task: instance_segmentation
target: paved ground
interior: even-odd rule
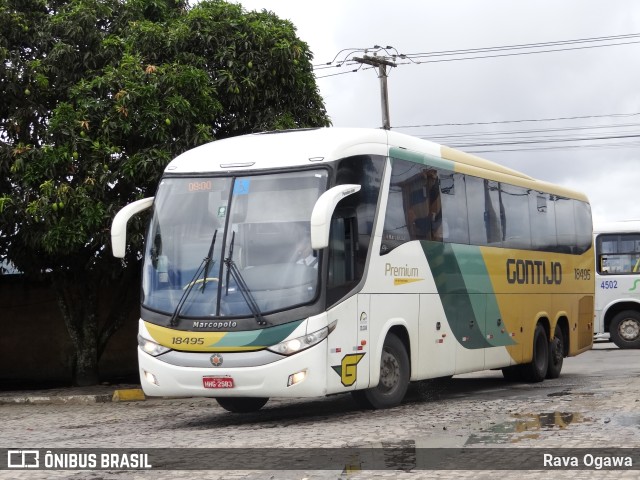
[[[136,385],[102,386],[84,389],[0,393],[0,447],[15,448],[180,448],[184,449],[205,448],[210,452],[223,448],[264,448],[276,453],[292,455],[286,448],[372,448],[381,454],[389,453],[381,447],[399,446],[413,449],[445,447],[509,448],[508,452],[518,451],[525,463],[534,453],[534,448],[585,448],[595,456],[606,447],[640,449],[640,351],[625,351],[608,344],[597,344],[593,350],[575,358],[566,359],[562,378],[532,385],[506,383],[499,372],[484,372],[456,377],[446,386],[424,384],[413,387],[405,403],[398,408],[380,411],[360,411],[347,394],[315,400],[273,400],[259,413],[238,416],[226,413],[211,399],[149,399],[142,401],[110,401],[117,391],[134,395]],[[250,479],[267,478],[288,480],[337,478],[352,479],[383,478],[496,478],[516,475],[520,478],[640,478],[640,465],[624,470],[488,471],[360,470],[361,464],[354,462],[334,471],[311,470],[268,470],[198,471],[155,470],[144,472],[124,471],[0,471],[0,478],[34,479],[57,478],[88,479],[173,478]],[[478,466],[496,456],[478,456]],[[415,467],[415,457],[407,468]],[[282,462],[291,465],[289,457]]]

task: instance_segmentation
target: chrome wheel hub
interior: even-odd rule
[[[380,384],[386,391],[392,390],[399,382],[400,376],[400,366],[397,359],[387,351],[383,351],[381,361]]]
[[[621,337],[625,340],[629,341],[633,341],[637,339],[640,334],[640,323],[632,318],[627,318],[621,322],[618,328],[619,333]]]

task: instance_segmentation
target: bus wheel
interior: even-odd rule
[[[522,366],[523,380],[534,383],[543,381],[545,378],[547,373],[549,362],[549,342],[544,328],[541,324],[537,324],[534,332],[533,343],[533,357],[531,362]]]
[[[640,348],[640,313],[633,310],[627,310],[619,313],[614,317],[610,325],[610,336],[612,341],[621,349]]]
[[[549,355],[548,368],[546,378],[552,379],[559,378],[563,364],[564,354],[564,340],[562,330],[560,326],[556,325],[554,336],[554,338],[549,345]]]
[[[221,407],[230,412],[235,413],[248,413],[257,411],[263,407],[267,402],[269,398],[259,397],[217,397],[216,400]]]
[[[410,375],[410,365],[408,355],[404,345],[400,339],[395,335],[391,333],[386,337],[383,347],[380,365],[380,376],[379,383],[376,387],[364,390],[360,390],[351,392],[358,405],[364,408],[377,409],[394,407],[400,404],[404,397],[408,387]]]

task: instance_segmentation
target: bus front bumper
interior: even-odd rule
[[[188,367],[172,365],[148,354],[138,348],[138,360],[141,385],[146,396],[197,397],[311,397],[324,396],[326,392],[326,374],[327,344],[326,340],[308,349],[275,362],[260,366],[231,368],[217,367]],[[203,353],[204,356],[211,357],[212,353]]]

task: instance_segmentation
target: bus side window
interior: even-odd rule
[[[500,204],[503,208],[504,214],[502,217],[502,228],[504,237],[503,242],[503,246],[509,248],[528,249],[532,249],[531,230],[531,224],[529,214],[529,191],[524,188],[503,183],[500,183]]]
[[[577,250],[578,241],[578,237],[575,218],[574,205],[574,201],[568,198],[557,196],[555,198],[556,225],[557,239],[557,252],[562,253],[575,253],[574,250]]]
[[[502,246],[502,239],[503,235],[502,226],[502,221],[504,216],[499,197],[499,186],[498,182],[483,179],[467,175],[466,180],[466,192],[468,208],[468,216],[470,239],[471,245],[481,245]]]
[[[630,274],[637,273],[640,269],[640,235],[634,234],[614,234],[602,234],[597,236],[596,243],[597,258],[598,262],[597,265],[599,273],[620,274]]]
[[[469,244],[469,231],[466,196],[465,181],[465,175],[442,170],[439,171],[442,209],[443,226],[442,231],[443,239],[449,242],[465,244]]]
[[[445,184],[441,185],[439,169],[400,159],[392,159],[392,173],[384,224],[383,236],[380,254],[384,255],[400,245],[412,240],[443,241],[445,223],[443,217],[443,204],[442,195],[447,194],[452,196],[455,192],[452,172],[445,179]]]

